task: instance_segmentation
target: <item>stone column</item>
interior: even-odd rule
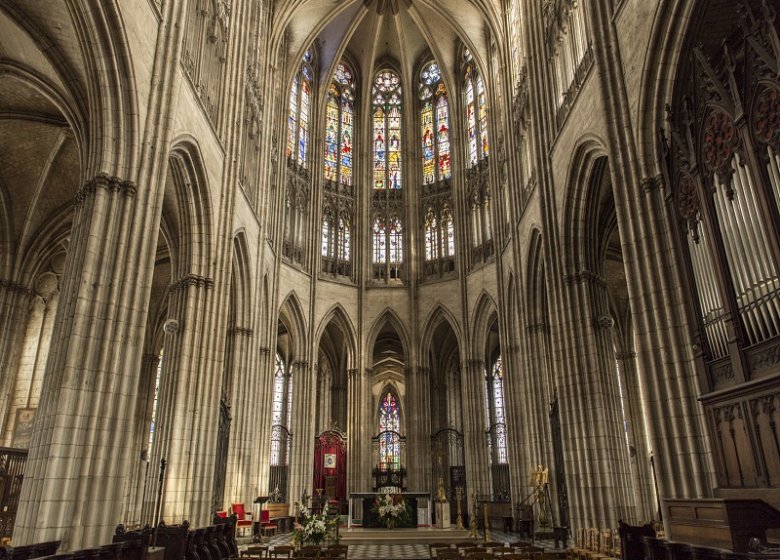
[[[0,387],[11,388],[16,370],[26,327],[29,303],[31,295],[30,290],[19,284],[8,279],[0,279]],[[7,426],[10,420],[10,408],[9,403],[10,391],[0,391],[0,427]]]
[[[475,505],[471,496],[475,492],[479,495],[487,495],[491,494],[490,460],[488,454],[486,428],[485,395],[485,369],[484,362],[479,359],[469,359],[462,369],[465,373],[462,385],[462,396],[464,412],[464,423],[463,428],[469,513]]]
[[[235,327],[229,335],[233,342],[232,391],[230,396],[231,410],[231,426],[228,447],[228,461],[225,478],[225,497],[221,508],[225,508],[231,503],[244,503],[249,510],[253,501],[258,495],[257,480],[252,478],[255,455],[254,448],[257,443],[259,433],[262,429],[269,430],[270,426],[262,427],[255,424],[256,409],[268,394],[263,391],[263,376],[258,374],[252,367],[252,349],[254,345],[254,330],[244,327]]]
[[[136,209],[135,201],[136,189],[133,183],[99,174],[87,182],[76,198],[73,227],[61,287],[61,294],[23,484],[14,537],[17,544],[60,539],[64,550],[106,542],[124,510],[125,482],[131,471],[130,443],[133,436],[133,415],[137,390],[140,351],[138,339],[129,335],[143,329],[142,317],[147,298],[138,295],[150,283],[151,269],[146,262],[131,275],[127,274],[127,263],[138,257],[139,244],[130,243],[130,232]]]
[[[363,396],[363,387],[365,383],[365,375],[361,374],[360,369],[349,369],[348,373],[347,388],[348,395],[347,410],[347,462],[348,466],[347,473],[347,493],[366,491],[365,484],[365,474],[364,459],[366,443],[362,438],[363,418],[362,413],[366,403],[361,400]]]
[[[419,367],[406,369],[407,388],[405,417],[406,421],[405,432],[407,440],[406,461],[408,472],[407,485],[410,491],[432,491],[430,474],[431,470],[430,419],[430,403],[428,386],[430,374],[430,368]]]
[[[267,347],[259,347],[256,352],[256,365],[249,374],[258,377],[256,390],[258,395],[251,412],[251,420],[254,424],[253,430],[254,440],[250,447],[252,460],[249,480],[261,486],[257,486],[257,495],[267,495],[269,490],[270,464],[270,445],[272,413],[269,396],[273,396],[275,354]],[[257,405],[264,402],[262,406]]]
[[[656,509],[653,482],[649,459],[650,455],[645,436],[643,403],[639,383],[636,360],[637,356],[634,351],[631,350],[615,354],[623,389],[624,403],[630,452],[629,459],[630,463],[632,487],[636,509],[636,517],[633,522],[651,519],[655,516]]]
[[[157,468],[162,457],[167,461],[162,510],[162,519],[170,523],[186,519],[195,525],[207,523],[211,516],[212,489],[221,385],[215,382],[222,379],[215,369],[210,367],[208,354],[211,317],[208,312],[214,285],[212,279],[190,274],[182,278],[171,287],[169,317],[178,321],[178,332],[166,336],[158,409],[160,445],[154,445],[151,462]]]
[[[571,502],[571,526],[576,527],[611,527],[616,525],[618,519],[634,518],[634,510],[629,491],[628,452],[624,436],[618,384],[614,364],[614,352],[611,337],[612,320],[609,314],[606,286],[602,280],[587,270],[566,276],[563,301],[569,302],[561,314],[560,339],[558,346],[562,349],[556,369],[567,374],[558,376],[556,383],[559,391],[561,408],[561,423],[569,497]]]
[[[140,524],[151,523],[151,518],[142,518],[142,511],[143,503],[150,500],[146,497],[147,491],[151,491],[147,484],[148,478],[148,471],[153,470],[150,462],[148,446],[154,400],[155,386],[160,359],[160,354],[144,354],[142,358],[138,397],[136,403],[133,426],[133,449],[131,453],[131,475],[128,481],[128,500],[124,519],[130,524]]]
[[[314,452],[314,404],[313,400],[316,387],[314,376],[307,361],[294,361],[293,365],[293,405],[291,426],[292,440],[292,451],[290,461],[288,500],[291,504],[299,500],[304,491],[310,496],[312,495]]]

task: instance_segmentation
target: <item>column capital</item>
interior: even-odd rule
[[[131,198],[135,197],[137,190],[137,186],[133,181],[125,180],[115,176],[110,176],[106,173],[100,172],[90,179],[86,181],[84,185],[77,193],[74,198],[74,204],[77,205],[83,202],[100,189],[110,192],[118,192],[126,197]]]

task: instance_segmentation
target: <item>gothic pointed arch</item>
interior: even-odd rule
[[[315,340],[320,342],[326,329],[330,326],[335,326],[343,333],[346,342],[347,356],[346,362],[349,370],[357,366],[357,341],[356,332],[352,321],[345,309],[340,303],[336,303],[326,312],[315,332]]]
[[[446,305],[439,303],[429,311],[423,323],[422,333],[419,346],[420,356],[420,363],[424,363],[432,349],[432,341],[435,331],[445,322],[455,338],[456,343],[460,348],[463,338],[460,325],[455,316]]]
[[[397,335],[401,344],[400,350],[404,356],[408,356],[411,346],[409,334],[403,322],[395,311],[390,308],[385,308],[374,321],[366,337],[366,348],[370,351],[375,348],[380,332],[388,325]]]
[[[302,360],[306,358],[307,354],[305,345],[307,336],[305,316],[297,293],[294,290],[286,295],[278,310],[279,331],[276,338],[283,334],[288,335],[288,344],[285,350],[285,358],[289,360]]]
[[[603,173],[609,174],[609,169],[602,166],[607,165],[606,150],[602,141],[594,136],[590,135],[580,139],[572,153],[567,176],[566,198],[564,204],[562,227],[562,237],[565,247],[567,273],[572,274],[586,270],[592,272],[597,259],[591,250],[591,243],[595,242],[593,227],[593,217],[598,198],[593,195],[598,183],[603,177]]]
[[[472,327],[470,335],[471,341],[470,353],[475,358],[479,358],[483,357],[491,316],[494,317],[497,312],[497,306],[494,297],[483,289],[476,301],[470,320]]]

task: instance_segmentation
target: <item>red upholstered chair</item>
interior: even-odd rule
[[[243,503],[236,503],[231,505],[231,511],[237,518],[236,532],[244,531],[243,535],[248,528],[251,532],[252,526],[251,513],[246,513],[245,506]]]
[[[270,522],[270,511],[266,509],[262,509],[260,513],[260,524],[261,532],[263,536],[269,535],[271,534],[276,535],[278,528],[275,522]]]
[[[216,511],[215,513],[216,517],[223,518],[227,518],[227,511],[223,510],[221,511]]]

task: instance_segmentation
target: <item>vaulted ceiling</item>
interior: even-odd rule
[[[488,57],[490,43],[500,31],[499,20],[500,9],[498,0],[287,0],[277,3],[273,28],[278,35],[277,40],[287,39],[288,76],[292,74],[304,51],[316,41],[319,47],[320,84],[329,82],[336,64],[346,55],[354,64],[357,75],[368,81],[377,66],[386,60],[392,61],[402,71],[402,82],[410,83],[422,57],[433,54],[444,71],[445,82],[450,82],[459,65],[457,46],[459,42],[469,48],[479,64],[484,67]]]

